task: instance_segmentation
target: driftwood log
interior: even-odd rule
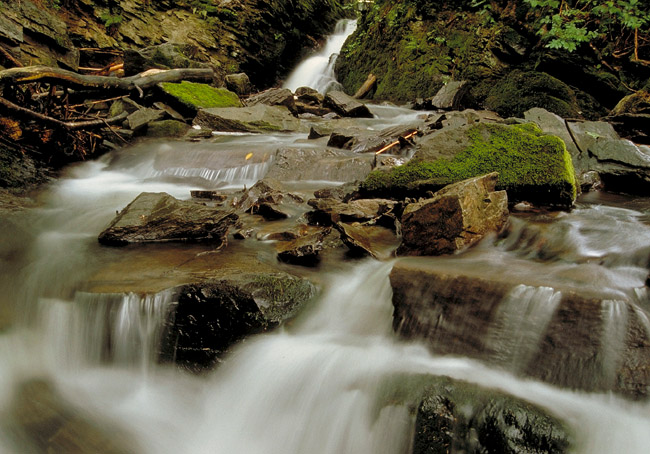
[[[361,99],[365,96],[370,92],[377,82],[377,78],[373,73],[369,74],[367,79],[357,91],[353,97],[353,98],[357,99]]]
[[[42,66],[31,66],[29,67],[12,68],[0,72],[0,87],[7,85],[18,85],[37,82],[47,82],[52,84],[75,88],[104,90],[137,91],[141,94],[143,90],[163,82],[176,82],[184,80],[209,81],[215,77],[213,70],[209,68],[188,68],[165,70],[153,72],[148,71],[134,76],[121,78],[105,76],[84,75],[58,68]]]

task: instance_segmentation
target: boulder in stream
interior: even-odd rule
[[[487,175],[466,180],[450,185],[435,193],[432,198],[407,205],[401,218],[403,240],[397,252],[401,255],[432,255],[449,254],[472,245],[491,232],[500,232],[504,227],[508,219],[508,203],[505,191],[495,191],[498,176],[496,172]]]
[[[566,423],[551,415],[543,409],[506,393],[446,377],[415,375],[395,378],[384,385],[381,398],[389,402],[403,402],[415,415],[415,426],[412,442],[412,454],[455,453],[472,453],[515,454],[538,453],[556,454],[572,452],[575,441]]]
[[[582,269],[582,275],[570,276],[577,280],[572,284],[568,276],[578,271],[571,265],[550,267],[539,263],[508,257],[508,263],[478,249],[470,253],[442,259],[422,258],[403,259],[395,264],[390,275],[394,305],[393,328],[402,338],[422,340],[435,353],[475,357],[514,373],[535,378],[559,386],[592,391],[613,391],[632,398],[646,397],[650,386],[650,336],[647,330],[647,319],[634,303],[625,299],[618,290],[595,290],[595,282],[605,282],[609,276],[594,265]]]
[[[199,283],[185,285],[178,288],[178,304],[171,318],[171,322],[164,336],[161,354],[162,361],[172,361],[190,370],[199,371],[212,367],[233,345],[249,335],[269,331],[296,314],[317,292],[312,282],[283,272],[241,272],[225,272],[222,276]]]
[[[192,201],[181,201],[165,193],[142,193],[119,213],[111,223],[99,236],[99,242],[106,245],[117,246],[133,243],[181,241],[188,242],[209,242],[219,246],[224,244],[229,228],[237,222],[239,216],[229,211],[223,211]]]
[[[506,190],[510,202],[527,201],[540,205],[563,208],[572,206],[576,196],[576,185],[573,165],[563,141],[557,137],[544,134],[533,124],[509,125],[479,122],[477,124],[448,127],[417,139],[418,147],[413,159],[406,164],[387,171],[377,170],[371,173],[361,186],[363,191],[368,195],[388,197],[408,196],[421,197],[421,181],[431,181],[435,185],[448,184],[492,172],[499,172],[498,189]]]
[[[266,132],[295,131],[300,128],[300,122],[290,113],[289,109],[284,106],[270,106],[263,104],[257,104],[253,106],[243,107],[217,108],[200,109],[193,122],[197,125],[219,131],[234,132]]]
[[[278,259],[284,262],[298,265],[309,266],[313,266],[317,264],[319,260],[319,253],[324,249],[324,242],[326,238],[331,231],[331,228],[326,228],[314,233],[302,236],[294,240],[286,242],[281,242],[276,245]]]
[[[368,118],[372,118],[373,116],[367,106],[341,91],[331,91],[325,96],[324,105],[331,108],[342,116],[347,117]]]

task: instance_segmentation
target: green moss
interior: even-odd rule
[[[567,84],[544,72],[524,72],[515,70],[500,80],[492,87],[485,102],[485,106],[505,117],[515,116],[522,117],[524,112],[534,107],[540,107],[564,117],[577,117],[580,111],[575,93]]]
[[[161,83],[162,89],[168,94],[173,97],[186,106],[196,109],[207,108],[230,107],[242,107],[241,102],[236,94],[224,88],[216,88],[206,84],[183,81],[180,83]]]
[[[510,126],[495,124],[479,124],[467,130],[472,144],[451,160],[443,159],[432,161],[412,161],[389,172],[373,171],[361,185],[363,191],[387,193],[406,193],[414,182],[424,180],[436,180],[437,184],[451,183],[495,171],[499,173],[499,188],[507,190],[512,199],[525,199],[548,205],[571,206],[576,196],[575,175],[571,158],[562,140],[555,136],[545,135],[534,125],[526,124]]]
[[[190,125],[180,121],[174,120],[163,120],[161,121],[155,121],[148,124],[146,133],[147,137],[179,137],[185,135],[190,128]]]

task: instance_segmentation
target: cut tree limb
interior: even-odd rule
[[[0,112],[11,114],[16,117],[27,120],[33,120],[47,126],[64,129],[68,131],[74,131],[84,129],[102,128],[108,125],[117,123],[123,120],[129,115],[126,111],[117,116],[106,119],[98,119],[94,120],[66,122],[38,113],[17,105],[1,97],[0,98]]]
[[[122,78],[92,75],[83,75],[58,68],[42,66],[29,66],[31,67],[12,68],[0,72],[0,87],[9,84],[16,85],[37,82],[47,82],[70,87],[101,90],[110,89],[118,90],[127,92],[137,90],[142,96],[142,90],[152,87],[161,82],[175,82],[186,80],[211,81],[215,76],[213,70],[209,68],[187,68],[166,70],[147,75],[138,75]]]
[[[358,90],[352,98],[360,99],[367,95],[373,88],[377,81],[377,78],[373,73],[369,74],[367,79]]]

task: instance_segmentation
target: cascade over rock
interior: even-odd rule
[[[561,276],[549,276],[532,264],[520,263],[525,274],[517,275],[517,284],[501,264],[485,259],[478,252],[476,265],[462,268],[462,259],[437,262],[411,259],[399,261],[393,268],[390,277],[393,293],[394,316],[393,327],[403,338],[423,340],[432,351],[442,354],[466,355],[478,358],[511,371],[562,386],[593,391],[613,391],[631,397],[645,397],[650,387],[650,337],[642,327],[647,320],[633,308],[633,301],[624,299],[615,292],[610,294],[594,293],[588,282],[582,287],[567,287]],[[608,339],[607,334],[615,326],[621,329],[620,337]],[[609,319],[614,311],[627,314],[627,318]],[[519,332],[500,331],[502,326],[516,326]],[[598,281],[600,271],[593,269],[591,279]],[[489,268],[489,274],[480,273]],[[522,281],[524,275],[530,276]]]

